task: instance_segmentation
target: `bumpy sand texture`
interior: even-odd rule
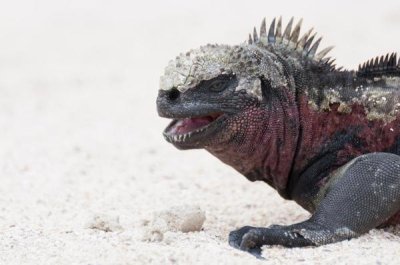
[[[400,227],[386,230],[374,230],[358,239],[316,248],[290,249],[274,246],[265,248],[263,261],[228,247],[227,240],[228,232],[244,225],[265,226],[273,224],[289,224],[303,220],[310,215],[292,202],[284,201],[267,184],[250,182],[203,151],[179,152],[162,139],[161,132],[168,122],[157,117],[155,106],[159,75],[168,61],[181,52],[207,42],[236,43],[244,41],[254,25],[259,25],[263,16],[271,17],[281,14],[287,19],[292,15],[305,17],[305,27],[314,26],[324,37],[323,46],[337,45],[332,55],[338,57],[339,64],[354,68],[357,63],[386,52],[400,51],[399,17],[400,3],[387,1],[382,7],[375,1],[363,1],[363,11],[357,3],[330,5],[326,2],[299,1],[272,6],[269,0],[252,4],[241,1],[218,2],[204,0],[195,5],[187,1],[159,1],[140,6],[129,1],[27,1],[10,2],[0,8],[0,264],[313,264],[398,264],[400,255]],[[159,237],[148,237],[148,231],[157,231]]]

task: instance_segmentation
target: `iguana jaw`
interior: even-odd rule
[[[191,117],[178,119],[174,119],[167,127],[164,131],[163,134],[166,140],[171,143],[175,145],[178,149],[187,149],[200,148],[204,147],[204,143],[211,138],[213,134],[217,133],[221,127],[221,123],[227,118],[227,114],[217,113],[211,113],[207,115]]]

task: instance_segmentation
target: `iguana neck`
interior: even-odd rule
[[[252,181],[260,180],[264,181],[276,189],[285,199],[289,196],[286,191],[287,184],[292,168],[298,137],[298,128],[299,122],[298,111],[293,93],[285,88],[279,88],[271,94],[268,100],[263,107],[248,111],[246,116],[243,117],[243,126],[246,126],[241,135],[237,135],[228,142],[222,144],[216,147],[206,149],[223,162],[231,166]]]

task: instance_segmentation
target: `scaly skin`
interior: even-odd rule
[[[320,40],[315,41],[309,32],[299,39],[301,21],[292,29],[293,18],[283,32],[281,20],[276,25],[274,20],[267,35],[264,19],[259,37],[255,31],[248,43],[234,46],[222,45],[207,45],[180,55],[168,65],[161,79],[157,105],[160,116],[175,119],[164,132],[165,139],[180,149],[204,148],[223,162],[231,166],[252,181],[264,181],[277,190],[284,198],[294,200],[313,215],[310,219],[295,225],[264,228],[244,227],[231,233],[229,237],[229,244],[259,256],[260,246],[278,244],[290,247],[326,244],[358,236],[373,228],[400,223],[400,80],[400,65],[395,54],[369,61],[356,71],[343,71],[334,67],[332,60],[324,57],[330,48],[316,54]]]

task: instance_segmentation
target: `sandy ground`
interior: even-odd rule
[[[157,117],[155,106],[159,76],[167,62],[178,53],[208,42],[236,44],[243,41],[254,25],[258,25],[264,16],[271,18],[276,15],[304,17],[306,27],[312,25],[325,37],[323,45],[337,45],[334,52],[339,64],[351,68],[371,57],[400,49],[400,3],[388,0],[381,6],[373,0],[354,3],[337,1],[333,4],[304,1],[287,1],[272,5],[267,1],[251,1],[247,3],[236,1],[202,1],[198,4],[190,4],[186,1],[150,2],[144,6],[128,1],[27,1],[0,3],[0,264],[286,264],[398,264],[400,255],[400,227],[383,230],[374,230],[358,239],[316,248],[290,249],[269,246],[263,251],[264,261],[230,248],[226,242],[228,232],[243,225],[266,226],[272,224],[289,224],[303,220],[310,215],[292,202],[284,201],[267,184],[250,182],[203,151],[180,152],[163,141],[161,132],[168,122]],[[187,233],[163,230],[162,237],[149,233],[157,227],[157,212],[167,210],[173,207],[199,207],[207,216],[201,231]]]

